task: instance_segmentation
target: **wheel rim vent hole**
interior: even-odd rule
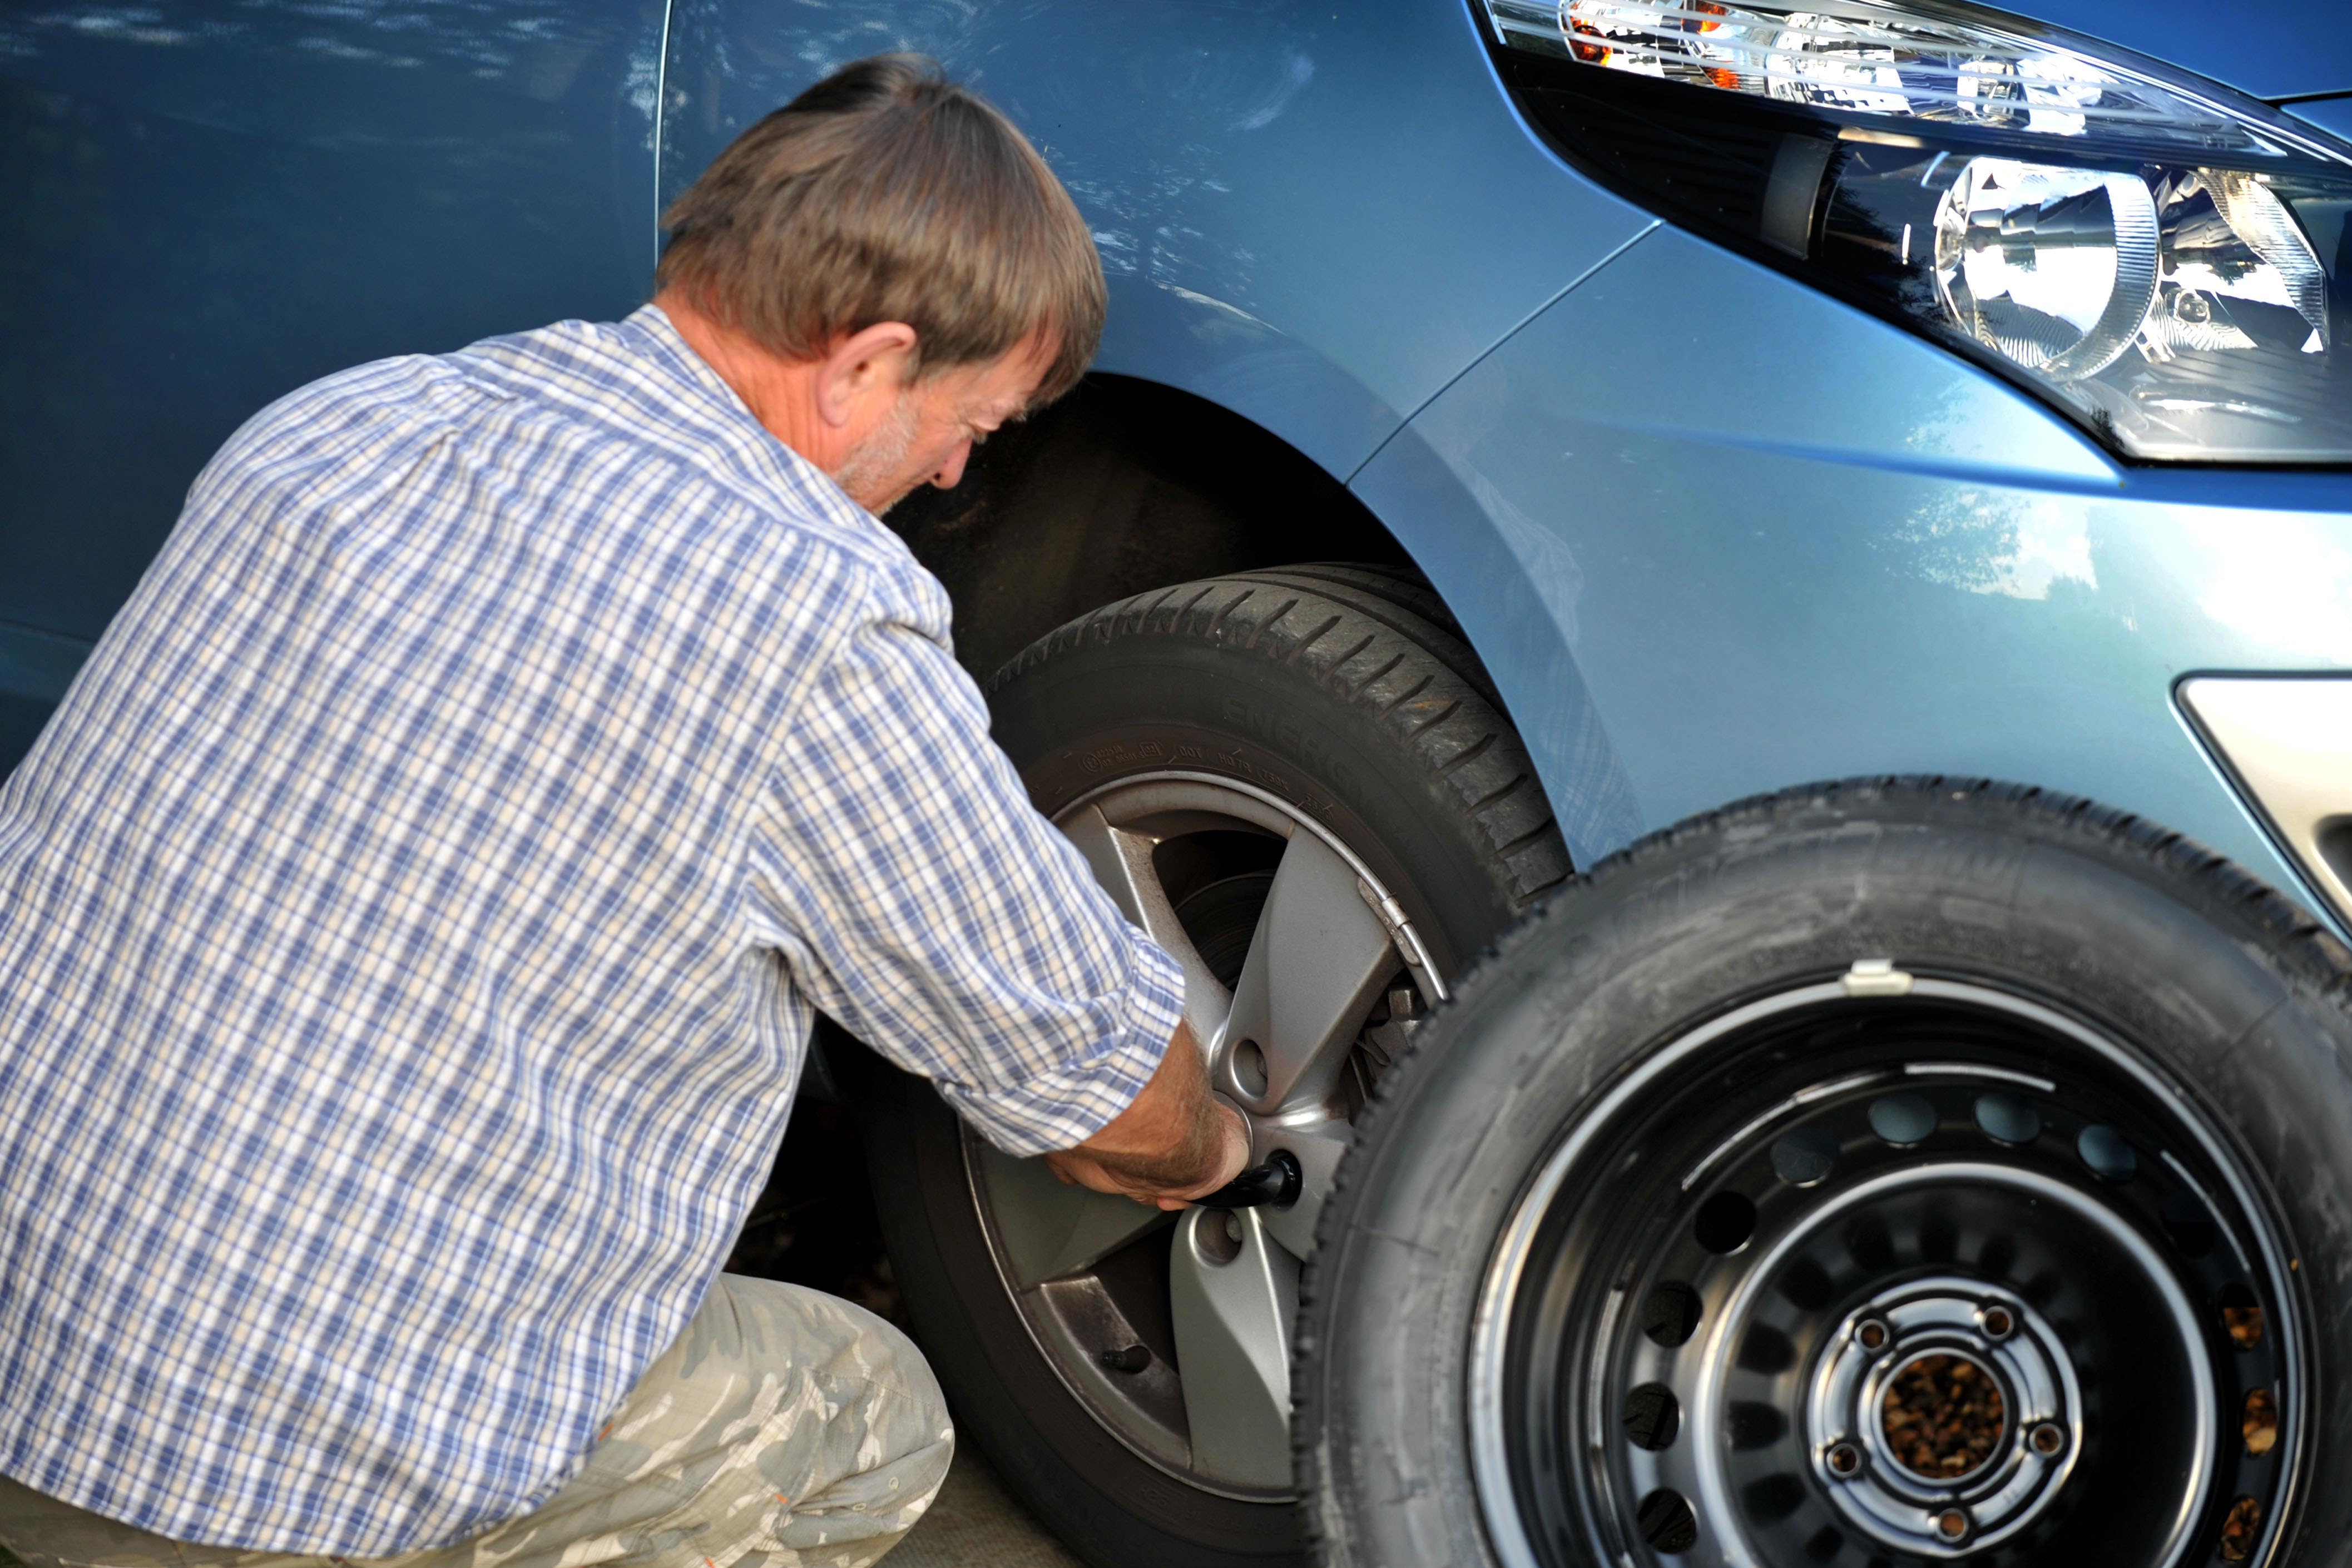
[[[1934,1132],[1938,1120],[1933,1105],[1922,1095],[1905,1092],[1882,1095],[1871,1103],[1867,1118],[1873,1130],[1884,1142],[1900,1146],[1921,1143]]]
[[[1811,1126],[1798,1128],[1777,1139],[1769,1153],[1774,1172],[1784,1183],[1800,1187],[1810,1187],[1826,1179],[1833,1169],[1841,1151],[1839,1142],[1823,1128]]]
[[[1651,1383],[1638,1385],[1627,1394],[1620,1419],[1629,1440],[1641,1448],[1654,1452],[1664,1450],[1673,1443],[1678,1433],[1680,1420],[1679,1403],[1673,1392],[1661,1384]]]
[[[1755,1231],[1756,1211],[1753,1202],[1739,1193],[1727,1191],[1716,1193],[1702,1204],[1693,1222],[1693,1235],[1702,1248],[1718,1255],[1730,1255],[1747,1245]]]
[[[2233,1501],[2224,1520],[2219,1551],[2223,1561],[2232,1563],[2246,1562],[2251,1555],[2261,1531],[2263,1512],[2260,1501],[2250,1496],[2241,1496]]]
[[[2042,1121],[2037,1110],[2021,1097],[1994,1092],[1979,1096],[1974,1104],[1974,1116],[1980,1130],[1988,1136],[2004,1144],[2021,1145],[2032,1143],[2040,1134]]]
[[[1700,1303],[1696,1293],[1689,1285],[1675,1281],[1656,1285],[1643,1300],[1643,1321],[1644,1334],[1655,1344],[1671,1348],[1686,1343],[1696,1328],[1700,1316]]]
[[[2275,1400],[2267,1388],[2254,1388],[2246,1396],[2242,1418],[2242,1434],[2247,1455],[2259,1458],[2268,1453],[2275,1447],[2279,1427],[2279,1413]]]
[[[2251,1350],[2259,1345],[2263,1336],[2265,1322],[2263,1309],[2257,1304],[2250,1290],[2240,1283],[2224,1287],[2220,1298],[2220,1308],[2224,1329],[2234,1346],[2241,1350]]]
[[[2137,1158],[2135,1151],[2120,1131],[2111,1126],[2094,1124],[2084,1128],[2076,1139],[2077,1153],[2084,1163],[2096,1176],[2118,1184],[2130,1181],[2137,1172]]]
[[[2006,1429],[2005,1406],[2000,1387],[1990,1373],[1971,1356],[1931,1354],[1905,1365],[1889,1383],[1881,1401],[1881,1427],[1896,1461],[1912,1473],[1935,1480],[1952,1480],[1972,1473],[1994,1452]]]
[[[1652,1549],[1664,1554],[1677,1554],[1690,1551],[1696,1543],[1698,1535],[1696,1517],[1685,1498],[1670,1489],[1657,1489],[1644,1496],[1637,1508],[1637,1525],[1643,1539]]]

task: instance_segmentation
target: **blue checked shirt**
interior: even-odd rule
[[[652,307],[616,325],[564,324],[447,354],[374,362],[302,389],[248,423],[199,476],[176,530],[0,798],[0,1472],[68,1502],[173,1538],[273,1551],[378,1555],[457,1541],[538,1505],[576,1471],[607,1416],[696,1309],[765,1175],[818,1008],[940,1088],[998,1146],[1024,1155],[1078,1143],[1125,1107],[1154,1069],[1180,1014],[1179,972],[1113,909],[989,740],[982,699],[950,657],[945,595],[892,535],[762,428]]]

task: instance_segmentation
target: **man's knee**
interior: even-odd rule
[[[919,1427],[944,1431],[948,1422],[944,1396],[920,1351],[904,1333],[872,1312],[839,1298],[797,1285],[721,1273],[687,1334],[685,1371],[691,1375],[698,1352],[739,1357],[744,1365],[761,1372],[803,1371],[834,1381],[867,1383],[904,1417],[922,1416]],[[705,1337],[702,1346],[692,1343],[698,1333]]]

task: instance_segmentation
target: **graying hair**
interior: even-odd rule
[[[994,361],[1035,334],[1054,352],[1036,401],[1051,401],[1075,385],[1097,349],[1107,302],[1100,261],[1083,217],[1043,159],[1006,118],[977,95],[947,80],[935,60],[899,53],[858,60],[816,84],[740,134],[664,215],[671,238],[656,269],[656,289],[676,289],[698,309],[791,359],[819,359],[834,340],[883,321],[902,321],[915,329],[919,371]]]

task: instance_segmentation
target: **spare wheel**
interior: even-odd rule
[[[1386,1074],[1324,1216],[1300,1332],[1299,1445],[1325,1562],[1382,1568],[2073,1563],[2134,1568],[2344,1562],[2352,1532],[2351,1315],[2338,1298],[2352,1263],[2352,1081],[2345,950],[2290,904],[2220,858],[2133,817],[2020,788],[1929,779],[1844,784],[1738,805],[1674,829],[1606,862],[1514,934]]]

